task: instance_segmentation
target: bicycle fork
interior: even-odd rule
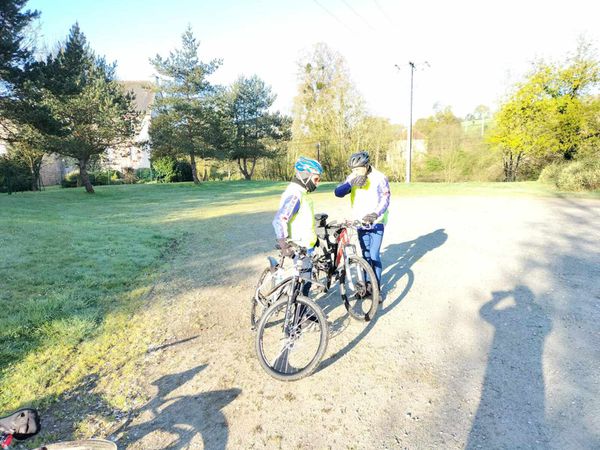
[[[354,245],[346,245],[344,248],[343,258],[344,256],[344,267],[350,288],[355,292],[356,289],[354,285],[353,278],[350,273],[350,257],[355,256],[356,254],[356,249]],[[360,286],[366,286],[364,274],[362,270],[359,265],[359,269],[357,274],[358,280]]]
[[[298,295],[299,285],[299,281],[295,276],[290,284],[288,299],[286,307],[286,310],[283,327],[284,327],[284,335],[289,338],[292,333],[294,324],[298,323],[299,318],[297,317],[299,313],[299,308],[291,308],[294,304]]]

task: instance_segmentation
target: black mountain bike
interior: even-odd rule
[[[329,336],[328,323],[322,310],[315,302],[301,294],[303,286],[307,281],[303,272],[303,260],[310,257],[304,248],[294,246],[297,255],[291,276],[281,280],[274,280],[271,287],[264,294],[264,304],[254,298],[251,314],[251,319],[255,324],[258,317],[256,308],[265,309],[258,320],[255,347],[260,364],[267,373],[277,379],[285,381],[298,380],[312,373],[318,365],[325,352]],[[270,258],[271,266],[268,270],[272,274],[282,269],[274,258]]]

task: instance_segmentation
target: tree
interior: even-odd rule
[[[193,180],[196,184],[200,182],[196,166],[196,156],[203,158],[214,156],[222,138],[218,132],[219,112],[218,101],[215,97],[219,92],[219,88],[208,81],[207,77],[214,73],[221,64],[221,60],[215,59],[207,63],[200,61],[198,55],[198,44],[189,26],[182,36],[182,47],[171,52],[166,59],[158,55],[150,61],[157,73],[158,89],[154,108],[155,114],[150,130],[151,146],[161,152],[171,151],[189,156],[192,169]]]
[[[369,151],[371,159],[376,167],[380,167],[382,160],[384,160],[393,143],[400,139],[401,131],[401,127],[396,125],[392,125],[388,119],[380,117],[366,116],[357,126],[356,138],[357,140],[357,147],[366,149]]]
[[[428,167],[441,172],[443,177],[443,181],[450,182],[456,181],[461,171],[460,163],[464,153],[463,146],[465,135],[459,118],[454,115],[450,107],[438,109],[435,115],[424,119],[419,119],[415,125],[415,129],[425,135],[427,143],[428,163]]]
[[[28,10],[22,11],[28,0],[3,0],[0,4],[0,98],[9,95],[13,84],[21,80],[24,67],[32,61],[31,49],[26,44],[26,29],[31,21],[39,16],[39,12]]]
[[[488,140],[502,153],[505,181],[516,181],[519,168],[524,159],[550,160],[555,159],[569,160],[574,159],[582,147],[586,146],[587,142],[598,138],[600,131],[595,120],[597,103],[591,100],[592,94],[600,82],[600,64],[593,48],[582,40],[579,45],[577,51],[562,64],[554,64],[541,61],[536,62],[524,81],[516,85],[514,91],[500,109],[494,119],[495,125]]]
[[[37,191],[40,187],[40,172],[43,159],[46,154],[45,149],[47,146],[44,141],[44,135],[34,128],[28,125],[21,125],[17,133],[13,138],[9,151],[9,155],[16,160],[19,161],[27,167],[29,171],[29,178],[31,182],[31,191]]]
[[[298,92],[294,100],[293,115],[293,147],[296,153],[313,153],[317,143],[322,144],[321,161],[326,179],[338,179],[344,176],[345,163],[350,153],[357,150],[360,142],[356,133],[358,125],[365,116],[364,101],[352,83],[344,58],[324,44],[320,43],[313,48],[312,52],[302,58],[299,63],[298,79],[299,83]],[[294,154],[292,159],[299,155]]]
[[[14,120],[11,116],[10,111],[15,109],[15,103],[18,99],[13,92],[16,85],[22,84],[26,78],[25,69],[32,61],[32,48],[28,39],[27,26],[40,15],[38,11],[24,10],[27,0],[3,0],[0,4],[0,137],[4,140],[8,140],[15,131]]]
[[[105,59],[95,56],[77,23],[71,29],[68,37],[56,56],[50,55],[36,67],[36,82],[40,92],[42,106],[46,108],[58,125],[52,132],[46,135],[47,150],[75,159],[79,167],[81,181],[88,193],[95,193],[87,172],[88,165],[92,159],[97,157],[110,147],[117,147],[129,143],[133,137],[135,128],[139,120],[139,114],[135,111],[132,93],[124,93],[115,78],[115,64],[106,64]]]
[[[278,113],[271,114],[267,111],[272,105],[276,97],[268,86],[257,75],[248,78],[241,76],[233,84],[230,91],[231,99],[230,114],[232,122],[233,135],[231,141],[231,150],[228,156],[230,160],[236,161],[241,172],[246,180],[250,180],[254,172],[257,159],[272,156],[278,141],[287,140],[291,137],[289,120]]]

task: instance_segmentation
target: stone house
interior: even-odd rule
[[[154,94],[151,83],[143,81],[122,81],[120,83],[125,91],[133,91],[135,98],[135,109],[142,114],[141,122],[136,135],[133,140],[133,145],[122,148],[109,148],[101,159],[103,165],[114,170],[122,171],[127,168],[136,169],[150,167],[150,156],[148,146],[144,144],[149,141],[149,129],[151,117],[151,109],[154,99]],[[66,174],[76,169],[68,160],[59,155],[44,155],[40,173],[42,186],[49,186],[59,184]],[[0,155],[7,153],[7,144],[0,139]]]
[[[140,81],[124,81],[120,82],[125,91],[133,91],[135,98],[135,109],[142,114],[141,121],[138,131],[133,141],[133,145],[121,148],[109,148],[106,152],[102,159],[103,165],[112,169],[122,171],[129,168],[133,169],[150,168],[150,155],[147,143],[149,140],[149,128],[151,120],[151,109],[155,95],[150,82]]]

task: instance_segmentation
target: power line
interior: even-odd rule
[[[384,10],[378,2],[377,0],[373,0],[376,6],[384,17],[385,17],[392,27],[396,27],[390,18],[390,17]]]
[[[342,26],[347,29],[350,33],[354,33],[354,31],[344,23],[334,14],[328,9],[316,0],[313,0],[316,4],[329,14],[332,17]]]
[[[368,21],[351,6],[346,0],[342,0],[343,3],[360,19],[372,30],[375,31],[377,31]]]

